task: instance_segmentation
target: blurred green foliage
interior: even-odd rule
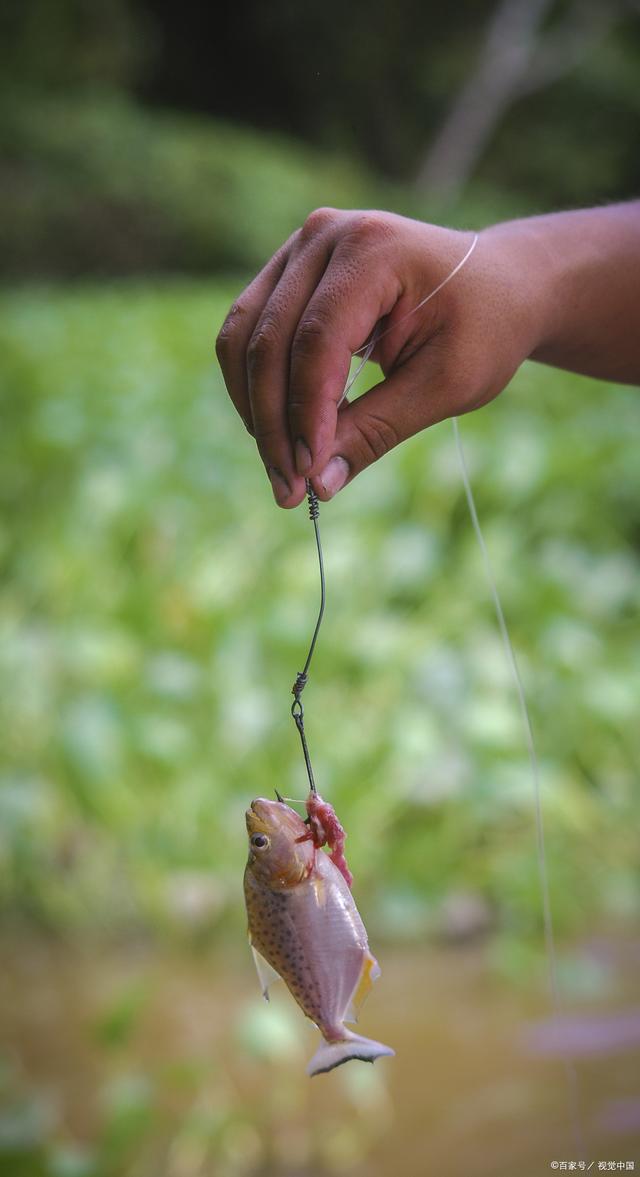
[[[318,588],[312,538],[305,512],[278,512],[252,446],[228,403],[212,358],[214,333],[233,291],[213,284],[29,290],[3,298],[0,354],[4,434],[0,487],[2,505],[0,883],[3,906],[60,927],[160,927],[205,933],[241,923],[240,879],[245,852],[243,812],[249,799],[278,787],[286,796],[303,796],[304,774],[287,699],[313,624]],[[307,698],[308,728],[320,788],[336,805],[349,833],[349,853],[362,906],[380,933],[411,937],[442,928],[444,906],[457,892],[477,897],[520,942],[540,927],[530,771],[516,703],[462,492],[450,427],[444,424],[401,448],[321,511],[329,590],[328,611]],[[632,638],[637,631],[640,506],[637,494],[638,393],[530,365],[495,405],[464,421],[463,433],[484,527],[531,702],[540,751],[555,915],[563,929],[636,907],[639,734],[634,718],[640,675]]]
[[[315,206],[386,207],[424,219],[477,227],[505,216],[630,197],[640,184],[638,153],[640,22],[630,10],[593,0],[604,12],[602,37],[573,62],[573,46],[580,24],[565,39],[566,72],[557,46],[549,83],[515,93],[498,119],[454,202],[415,188],[414,180],[461,87],[477,65],[494,5],[468,2],[451,10],[404,0],[405,19],[378,2],[372,11],[336,4],[293,7],[285,0],[267,7],[254,0],[235,6],[223,28],[207,6],[134,5],[118,0],[92,5],[83,0],[30,0],[8,5],[0,29],[0,269],[5,277],[69,277],[157,272],[200,273],[257,269]],[[562,29],[566,5],[551,5],[542,41]]]
[[[86,94],[81,102],[68,96],[22,94],[0,109],[0,273],[9,278],[76,277],[91,272],[103,276],[164,271],[188,273],[258,269],[316,206],[383,207],[436,220],[443,212],[399,186],[377,179],[343,154],[309,149],[275,134],[266,135],[198,117],[167,113],[152,114],[114,92]],[[501,215],[530,212],[530,205],[489,188],[476,190],[446,213],[460,225],[489,223]]]
[[[115,94],[87,96],[82,102],[63,97],[36,98],[24,95],[6,106],[0,126],[4,176],[0,241],[3,273],[18,276],[50,274],[73,276],[89,271],[104,275],[166,269],[188,272],[259,265],[293,231],[317,202],[360,206],[370,194],[365,173],[336,156],[328,157],[283,141],[182,115],[151,115]]]
[[[26,89],[64,91],[95,85],[128,87],[144,68],[152,47],[152,30],[139,9],[126,0],[26,0],[5,0],[0,17],[0,83],[6,93]]]
[[[493,16],[500,12],[506,40],[512,35],[512,16],[518,5],[491,0],[458,0],[456,6],[401,0],[392,7],[384,0],[346,5],[338,0],[313,0],[301,6],[286,0],[241,0],[226,9],[223,21],[213,7],[189,0],[177,6],[150,0],[7,0],[0,15],[0,96],[21,101],[27,92],[66,95],[81,108],[95,87],[118,89],[151,107],[195,111],[266,132],[276,131],[364,164],[375,173],[411,183],[457,95],[477,67]],[[521,198],[544,208],[559,202],[590,202],[632,195],[640,180],[636,147],[639,110],[640,23],[636,6],[626,0],[589,0],[581,5],[547,0],[530,46],[520,46],[529,65],[493,130],[475,177],[485,184],[517,192]]]

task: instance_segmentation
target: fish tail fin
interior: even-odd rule
[[[376,1058],[383,1056],[392,1056],[396,1053],[389,1047],[379,1042],[346,1030],[344,1038],[338,1041],[328,1042],[323,1040],[307,1067],[307,1073],[311,1076],[329,1071],[351,1059],[357,1059],[373,1063]]]

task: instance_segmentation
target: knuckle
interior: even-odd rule
[[[218,360],[222,362],[228,355],[231,349],[233,333],[225,322],[217,335],[215,343],[215,349]]]
[[[360,247],[378,245],[383,245],[395,238],[395,230],[389,219],[388,215],[374,210],[358,214],[351,227],[349,235],[352,241]]]
[[[294,432],[303,427],[303,423],[309,418],[312,410],[313,402],[312,398],[307,392],[306,394],[299,391],[295,396],[290,396],[288,402],[287,409],[289,422]]]
[[[232,305],[217,335],[215,347],[218,358],[222,359],[227,356],[232,349],[240,325],[247,312],[245,306],[239,298]]]
[[[261,420],[254,415],[254,433],[256,444],[265,464],[280,464],[279,457],[281,448],[281,431],[273,422],[266,420]]]
[[[296,396],[290,396],[288,404],[288,416],[290,425],[294,433],[305,428],[313,429],[317,436],[329,430],[333,431],[335,427],[336,406],[334,401],[324,401],[319,399],[316,388],[309,387],[305,389],[298,389]]]
[[[262,324],[254,331],[247,348],[247,360],[249,371],[253,372],[271,361],[277,346],[277,336],[273,327],[267,324]]]
[[[296,415],[304,412],[309,407],[310,399],[309,395],[304,393],[299,388],[295,395],[290,395],[288,403],[288,410],[291,415]]]
[[[327,324],[319,317],[307,317],[300,322],[292,346],[292,356],[297,360],[316,356],[323,348],[327,333]]]
[[[320,233],[324,231],[334,222],[336,211],[329,207],[322,207],[311,212],[304,222],[299,234],[299,238],[302,243],[306,243],[312,240]]]
[[[390,422],[375,413],[368,413],[358,424],[359,442],[364,458],[370,462],[377,460],[397,445],[400,440],[398,432]]]
[[[275,449],[277,449],[282,437],[282,430],[279,425],[267,419],[260,419],[254,416],[254,421],[255,437],[261,452],[271,452]]]

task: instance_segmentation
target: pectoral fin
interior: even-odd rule
[[[348,1022],[357,1022],[360,1009],[371,989],[374,982],[380,975],[381,970],[376,960],[369,952],[364,957],[361,972],[343,1019]]]
[[[268,1001],[269,999],[269,987],[273,982],[281,979],[280,975],[252,945],[251,947],[263,997]]]

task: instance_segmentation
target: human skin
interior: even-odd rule
[[[640,201],[601,208],[560,213],[502,223],[483,230],[468,262],[425,307],[409,314],[447,277],[469,249],[474,235],[376,211],[315,210],[235,301],[217,338],[216,350],[231,399],[256,442],[278,505],[289,509],[302,502],[307,477],[320,499],[326,500],[394,446],[444,418],[469,412],[499,395],[525,358],[617,382],[640,383]],[[378,324],[381,336],[371,358],[380,365],[385,379],[353,403],[339,406],[353,353],[362,347]]]

